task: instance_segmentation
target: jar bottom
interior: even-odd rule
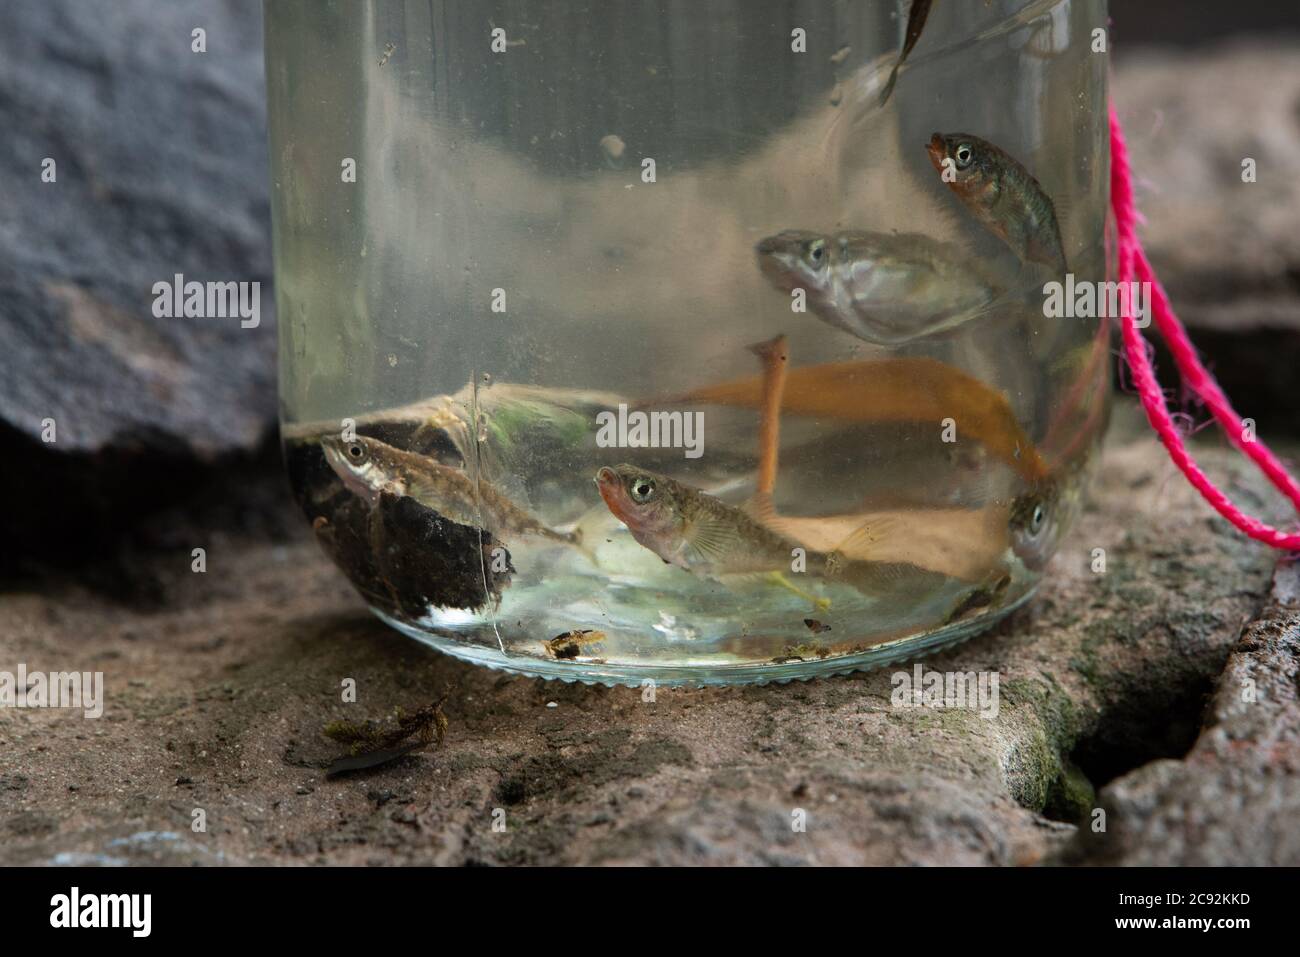
[[[544,658],[474,643],[449,633],[439,633],[408,623],[372,606],[371,611],[388,626],[438,651],[464,661],[521,676],[608,686],[642,687],[647,680],[661,687],[695,687],[779,683],[871,670],[924,657],[960,643],[989,629],[1035,596],[1040,583],[1034,582],[1021,594],[997,606],[945,626],[885,641],[857,652],[798,660],[682,665],[607,663],[593,660]]]

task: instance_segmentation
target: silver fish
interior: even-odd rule
[[[760,269],[772,284],[786,293],[802,288],[814,313],[830,324],[870,343],[893,345],[954,327],[989,306],[1003,289],[956,246],[918,234],[889,234],[846,230],[832,235],[793,229],[763,239],[755,246]]]
[[[402,450],[370,437],[360,435],[347,442],[339,436],[322,436],[321,443],[328,463],[348,489],[374,505],[383,493],[409,497],[455,523],[475,527],[484,527],[498,537],[507,538],[512,535],[532,535],[571,545],[581,544],[577,533],[563,533],[550,529],[507,498],[488,482],[474,480],[463,470],[438,463],[426,457]]]

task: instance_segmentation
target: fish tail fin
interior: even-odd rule
[[[548,528],[543,531],[543,536],[552,541],[573,547],[578,551],[594,565],[596,561],[594,550],[584,543],[583,530],[580,525],[571,531],[563,532]]]
[[[571,545],[581,553],[587,560],[593,566],[597,565],[597,561],[595,551],[591,546],[587,544],[583,536],[582,531],[579,527],[571,533]]]
[[[580,516],[566,535],[566,543],[583,555],[594,567],[599,565],[596,555],[596,546],[610,530],[608,523],[614,519],[604,504],[590,508]]]

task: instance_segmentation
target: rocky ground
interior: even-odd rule
[[[1055,562],[1039,597],[990,634],[926,662],[931,670],[999,672],[997,713],[891,706],[892,670],[796,684],[719,690],[659,690],[651,703],[636,689],[568,685],[509,677],[444,658],[378,624],[305,533],[200,532],[173,516],[157,519],[175,535],[122,558],[136,589],[124,595],[117,581],[43,580],[0,596],[0,659],[36,670],[76,667],[105,672],[106,704],[101,720],[47,709],[0,712],[0,828],[4,860],[19,863],[508,863],[603,862],[1028,864],[1054,861],[1259,863],[1300,862],[1291,816],[1300,800],[1296,647],[1300,626],[1296,569],[1283,567],[1269,599],[1273,556],[1243,540],[1195,499],[1129,410],[1117,417],[1090,509]],[[447,689],[449,729],[442,745],[372,770],[326,779],[325,766],[343,750],[322,733],[328,722],[417,709]],[[1256,476],[1222,452],[1206,450],[1210,468],[1243,500],[1270,511]],[[192,545],[208,549],[207,573],[191,572]],[[340,700],[346,678],[357,682],[357,703]],[[1107,550],[1105,573],[1091,570],[1096,547]],[[196,809],[204,812],[206,831],[192,830]],[[798,810],[806,812],[806,831],[791,828]],[[1241,699],[1246,677],[1253,681],[1254,701]]]
[[[274,325],[268,290],[256,331],[155,321],[140,290],[172,272],[270,278],[257,4],[238,2],[203,8],[211,43],[226,57],[176,57],[169,38],[189,36],[195,8],[125,0],[103,23],[72,17],[68,2],[17,0],[0,35],[0,117],[14,134],[0,156],[0,181],[23,182],[57,149],[66,189],[15,191],[0,217],[0,349],[8,357],[0,384],[1,483],[8,547],[0,557],[0,669],[103,671],[107,702],[98,721],[65,711],[0,709],[0,863],[1121,863],[1300,864],[1295,816],[1300,807],[1300,572],[1232,531],[1187,489],[1126,399],[1121,399],[1091,502],[1034,600],[991,633],[924,663],[935,671],[999,673],[998,713],[892,706],[891,670],[783,686],[642,692],[516,679],[446,659],[378,624],[318,549],[289,501],[275,444]],[[1300,449],[1293,376],[1300,357],[1300,47],[1240,42],[1183,53],[1138,50],[1117,55],[1115,93],[1134,153],[1150,251],[1182,312],[1240,406],[1284,452]],[[367,771],[327,779],[326,767],[343,750],[322,733],[327,723],[419,708],[446,692],[447,733],[442,744]],[[1248,507],[1282,521],[1288,514],[1255,474],[1209,433],[1199,450],[1211,474]],[[40,441],[45,417],[60,423],[57,443]],[[207,572],[191,572],[192,548],[206,548]],[[100,245],[86,249],[81,224],[94,221]],[[1257,183],[1240,180],[1245,157],[1257,160]],[[359,689],[355,705],[340,699],[347,678]],[[1106,549],[1105,572],[1092,570],[1093,549]]]

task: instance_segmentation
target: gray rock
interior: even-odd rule
[[[149,452],[205,457],[255,448],[275,422],[275,363],[260,5],[250,0],[215,5],[193,0],[168,4],[126,0],[96,15],[68,0],[18,0],[5,6],[5,30],[0,31],[0,126],[8,132],[0,160],[0,180],[7,184],[0,222],[0,343],[6,371],[0,382],[0,424],[35,441],[46,417],[56,420],[58,453]],[[154,318],[153,285],[180,273],[188,280],[262,282],[261,324],[242,329],[239,319]],[[207,32],[207,53],[191,52],[191,30]],[[54,159],[57,178],[52,184],[41,180],[43,159]]]
[[[1081,829],[1069,859],[1106,864],[1243,866],[1300,864],[1300,703],[1300,565],[1290,561],[1277,567],[1268,604],[1247,626],[1219,678],[1203,732],[1184,759],[1156,761],[1124,776],[1101,792],[1101,806],[1106,813],[1104,832]]]

